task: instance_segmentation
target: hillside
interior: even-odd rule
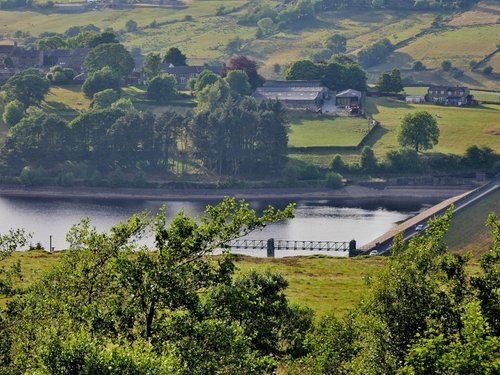
[[[72,26],[92,24],[118,32],[123,43],[129,48],[139,47],[143,53],[163,51],[173,46],[178,47],[186,53],[191,63],[200,63],[212,60],[224,60],[228,58],[226,48],[227,42],[238,35],[243,41],[242,49],[238,52],[259,60],[261,67],[261,73],[268,78],[280,76],[275,71],[275,64],[283,67],[291,61],[302,58],[309,58],[312,53],[320,51],[327,36],[337,32],[347,38],[347,52],[355,54],[362,48],[385,37],[399,47],[383,64],[370,68],[371,78],[375,79],[378,74],[395,66],[401,68],[406,76],[425,83],[461,83],[480,88],[500,89],[498,81],[477,72],[469,72],[469,61],[478,61],[495,50],[498,39],[498,6],[491,2],[482,2],[470,11],[454,14],[435,11],[420,11],[347,8],[343,10],[318,12],[315,17],[297,21],[280,31],[260,38],[256,37],[257,27],[253,25],[244,25],[239,22],[254,6],[252,2],[243,0],[215,1],[190,0],[185,2],[186,7],[180,8],[150,7],[137,7],[118,9],[105,9],[73,14],[26,10],[21,11],[5,10],[0,11],[0,35],[12,37],[26,31],[35,38],[44,32],[63,32]],[[464,71],[464,76],[457,80],[438,69],[443,59],[447,59]],[[423,72],[413,72],[409,70],[416,59],[427,65],[428,70]],[[129,19],[138,23],[138,31],[126,32],[125,24]],[[443,15],[443,21],[438,29],[431,26],[437,15]],[[280,2],[267,0],[258,3],[276,7]],[[489,63],[498,72],[498,57],[494,57]]]

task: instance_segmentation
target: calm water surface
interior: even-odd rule
[[[24,228],[33,234],[32,243],[41,242],[45,248],[49,248],[49,236],[52,235],[54,249],[62,249],[66,247],[65,235],[72,225],[78,223],[83,217],[89,217],[98,230],[106,230],[135,213],[146,210],[154,213],[165,203],[167,207],[167,214],[170,219],[182,209],[189,215],[200,216],[208,202],[169,202],[126,200],[104,200],[0,197],[0,233],[4,233],[10,228]],[[420,210],[421,206],[388,206],[375,203],[356,207],[342,207],[328,201],[297,202],[296,218],[287,222],[270,225],[260,232],[251,233],[248,237],[257,239],[312,240],[348,241],[355,239],[359,247],[390,229],[397,223],[406,219]],[[251,201],[251,206],[257,210],[264,209],[269,203],[278,208],[284,208],[285,202]],[[312,252],[285,251],[279,250],[275,256],[310,254]],[[265,256],[264,251],[242,252],[256,256]]]

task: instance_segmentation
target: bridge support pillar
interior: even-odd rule
[[[272,238],[267,240],[267,257],[270,258],[268,257],[274,258],[275,256],[275,248],[274,239]]]
[[[349,257],[357,255],[357,245],[355,240],[353,238],[349,243]]]

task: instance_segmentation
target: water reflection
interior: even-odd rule
[[[105,230],[137,212],[146,211],[154,213],[165,203],[167,207],[167,215],[170,219],[182,209],[190,216],[200,216],[207,204],[217,202],[183,202],[175,201],[169,202],[126,200],[59,199],[45,198],[14,198],[0,197],[0,233],[4,233],[10,228],[24,228],[33,234],[33,242],[41,242],[47,249],[49,245],[49,236],[53,235],[53,245],[57,250],[66,247],[65,235],[72,225],[79,222],[83,217],[89,217],[98,230]],[[266,239],[270,238],[296,240],[349,241],[354,238],[361,245],[384,233],[397,223],[415,213],[420,207],[411,206],[387,207],[378,202],[372,202],[356,207],[348,207],[344,202],[341,207],[334,201],[305,201],[297,203],[295,220],[270,225],[261,231],[250,234],[250,238]],[[285,208],[287,201],[250,201],[251,207],[259,211],[271,204],[277,208]],[[298,252],[289,252],[279,251],[276,256],[291,255],[298,255]],[[256,253],[252,252],[251,255],[264,255],[264,252]]]

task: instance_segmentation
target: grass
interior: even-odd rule
[[[303,112],[292,112],[290,116],[290,122],[289,145],[296,147],[323,146],[357,146],[369,129],[366,119],[362,118],[342,116],[334,116]]]
[[[500,132],[500,105],[485,105],[477,107],[462,108],[447,106],[409,104],[390,98],[367,98],[366,109],[376,119],[382,123],[382,127],[385,131],[373,146],[376,153],[380,156],[384,155],[387,151],[399,149],[396,137],[396,131],[401,122],[402,117],[409,112],[419,110],[427,111],[436,117],[440,130],[440,137],[438,145],[432,151],[462,155],[469,146],[474,144],[488,146],[500,153],[500,143],[497,136]]]
[[[310,307],[315,313],[317,318],[328,314],[340,317],[356,307],[368,293],[369,287],[366,281],[368,277],[375,276],[383,267],[388,258],[382,257],[368,257],[346,258],[323,256],[293,257],[273,259],[238,256],[236,264],[239,273],[245,273],[254,270],[261,272],[268,270],[280,273],[288,280],[289,285],[286,291],[286,295],[292,303]],[[24,277],[16,286],[23,287],[28,286],[52,268],[60,259],[62,252],[49,253],[44,251],[26,251],[22,252],[14,252],[12,256],[3,261],[3,266],[9,266],[18,260],[22,261],[21,266]],[[478,273],[477,262],[468,266],[469,272]],[[5,307],[8,299],[0,296],[0,308]]]
[[[490,212],[495,212],[496,216],[500,216],[500,189],[497,190],[483,198],[478,202],[471,206],[467,207],[453,216],[450,228],[444,239],[452,252],[461,254],[470,253],[474,258],[478,258],[481,254],[491,247],[492,243],[491,230],[484,226]]]
[[[485,56],[495,50],[498,43],[498,26],[494,25],[470,27],[464,29],[450,30],[433,34],[426,35],[398,50],[398,52],[410,55],[415,60],[420,60],[429,68],[436,68],[440,67],[443,60],[448,60],[452,61],[453,65],[463,69],[467,69],[470,61],[474,60],[476,61],[480,60]]]
[[[329,313],[340,316],[356,306],[368,289],[365,279],[368,275],[374,275],[383,265],[386,258],[381,257],[359,258],[337,258],[325,256],[293,257],[276,259],[258,258],[239,256],[236,264],[240,272],[247,272],[253,269],[261,272],[269,270],[283,274],[290,284],[286,293],[291,302],[312,308],[318,317]],[[24,279],[16,285],[25,288],[53,267],[61,257],[62,252],[49,253],[44,251],[24,251],[15,253],[4,261],[2,265],[8,266],[20,259]],[[7,298],[0,298],[0,307],[5,307]]]

